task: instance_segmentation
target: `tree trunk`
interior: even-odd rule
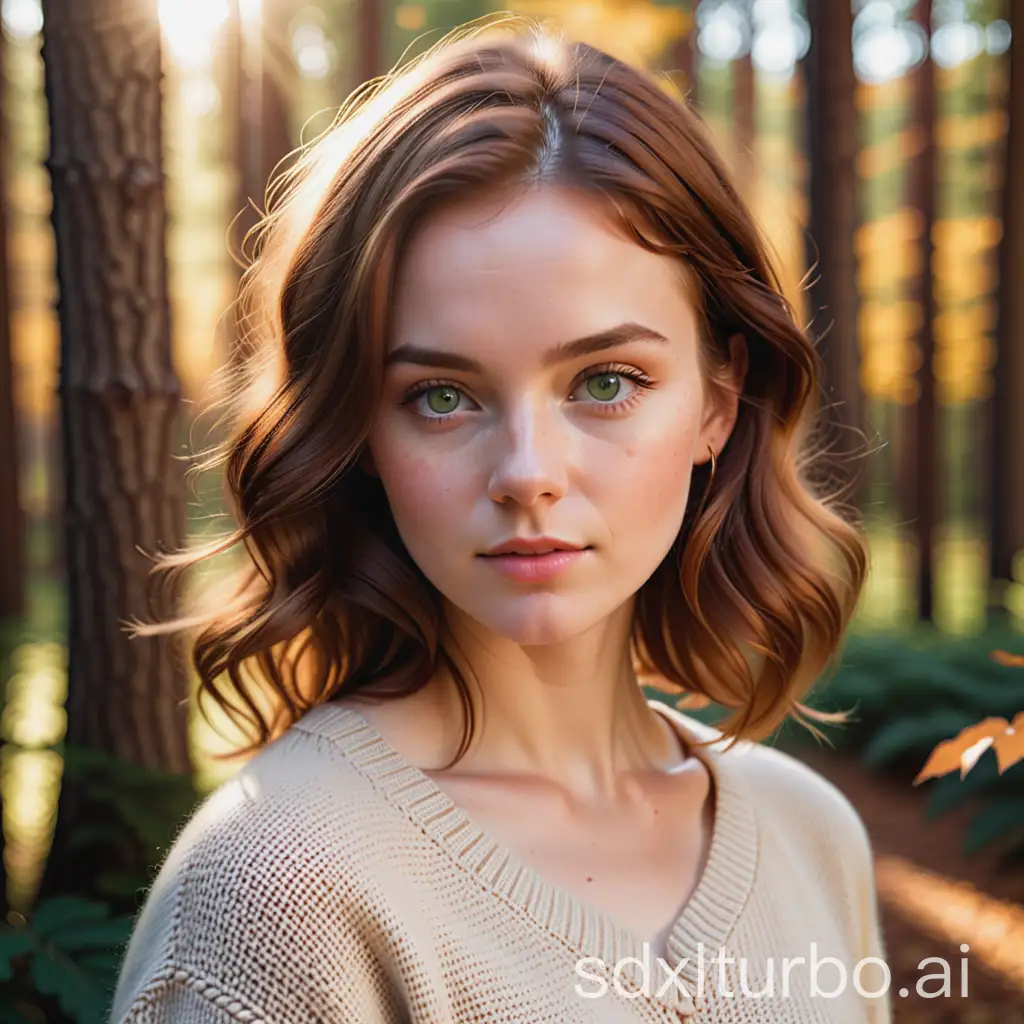
[[[996,366],[994,371],[991,572],[994,579],[1010,579],[1013,575],[1013,562],[1017,553],[1024,550],[1024,383],[1024,195],[1020,192],[1024,178],[1024,18],[1015,6],[1011,16],[1013,32],[1009,59],[1008,130],[1005,153],[1005,175],[1003,187],[1003,232],[999,253],[1000,271]]]
[[[121,623],[132,618],[167,613],[147,602],[150,561],[138,552],[181,547],[185,534],[184,474],[173,453],[181,441],[179,387],[172,364],[167,271],[161,99],[162,69],[156,0],[49,0],[44,7],[43,52],[50,132],[49,172],[52,186],[60,323],[60,400],[68,590],[69,654],[66,753],[82,750],[173,773],[190,773],[187,708],[188,678],[176,647],[164,638],[129,638]],[[87,891],[98,871],[142,871],[144,853],[106,803],[68,771],[73,759],[66,763],[55,834],[43,884],[44,894]],[[68,841],[86,824],[108,823],[122,829],[120,842],[74,849]]]
[[[849,451],[851,436],[844,428],[863,429],[863,410],[857,330],[858,304],[853,240],[858,221],[856,164],[857,142],[857,118],[852,47],[852,12],[849,2],[835,3],[830,0],[808,0],[807,10],[812,36],[806,63],[810,209],[808,264],[810,269],[809,310],[825,370],[825,387],[828,419],[839,441],[838,451]],[[858,473],[849,482],[856,488]]]
[[[379,0],[359,0],[356,6],[358,39],[357,54],[357,64],[359,84],[374,78],[382,73],[382,12]]]
[[[281,0],[265,0],[259,24],[244,24],[240,17],[238,0],[232,0],[230,53],[236,69],[236,82],[233,90],[237,159],[239,172],[237,206],[241,212],[233,233],[240,242],[260,220],[258,211],[264,211],[266,190],[271,175],[286,168],[282,162],[297,144],[291,129],[289,91],[295,71],[286,34],[287,16]],[[251,256],[251,248],[247,244],[246,250]]]
[[[732,62],[733,94],[733,123],[736,170],[741,188],[746,191],[753,185],[755,170],[754,150],[756,131],[755,127],[756,85],[751,53],[748,53]]]
[[[25,553],[25,522],[20,500],[20,491],[14,371],[11,332],[10,282],[7,247],[6,191],[5,156],[8,152],[6,124],[7,102],[3,59],[6,42],[0,35],[0,563],[3,567],[0,577],[0,620],[22,615],[25,609],[26,564]]]
[[[935,94],[936,88],[934,62],[928,57],[914,74],[912,85],[912,121],[923,133],[923,146],[909,169],[909,204],[917,211],[923,255],[920,274],[914,289],[913,299],[921,311],[921,327],[917,338],[920,360],[917,401],[905,407],[905,430],[900,477],[902,491],[901,518],[910,523],[918,556],[915,592],[916,609],[919,619],[930,620],[933,615],[934,596],[933,563],[935,534],[939,516],[940,470],[937,439],[938,411],[934,369],[936,304],[932,270],[935,252],[933,230],[936,212]],[[931,38],[931,0],[918,0],[913,12],[914,19]]]
[[[3,567],[0,577],[0,619],[23,615],[24,609],[25,587],[24,521],[19,498],[19,490],[13,362],[10,328],[10,297],[7,252],[5,155],[8,151],[6,127],[7,102],[4,54],[6,41],[0,32],[0,557]],[[0,785],[0,924],[6,921],[8,916],[7,877],[3,854],[4,840],[3,787]],[[2,714],[6,703],[6,686],[10,671],[10,649],[5,645],[0,647],[0,710]]]
[[[679,86],[688,104],[696,108],[699,103],[698,55],[696,37],[695,9],[699,0],[690,0],[683,7],[686,22],[683,33],[676,39],[670,54],[670,66],[679,74]]]

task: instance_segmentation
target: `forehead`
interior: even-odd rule
[[[461,349],[489,342],[508,341],[520,349],[530,342],[544,347],[633,320],[670,337],[693,330],[694,313],[681,265],[670,257],[654,254],[630,240],[598,200],[568,190],[546,187],[513,196],[481,198],[439,210],[421,225],[405,248],[397,274],[390,348],[403,344],[427,344]]]

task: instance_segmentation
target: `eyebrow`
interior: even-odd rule
[[[546,367],[635,341],[668,343],[668,339],[659,332],[634,322],[626,322],[609,329],[559,344],[545,352],[542,357],[542,364]],[[385,361],[386,367],[402,364],[444,368],[479,374],[484,373],[484,367],[477,360],[456,353],[406,344],[397,347],[388,354]]]

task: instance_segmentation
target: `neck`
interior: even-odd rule
[[[585,634],[554,646],[526,647],[492,636],[481,637],[478,625],[462,622],[457,614],[448,619],[449,648],[469,688],[475,711],[475,737],[465,756],[450,772],[462,775],[520,775],[554,782],[584,802],[605,799],[620,790],[623,783],[643,773],[673,771],[686,756],[673,729],[649,707],[631,664],[629,641],[632,607],[625,607]],[[446,670],[430,681],[422,697],[433,708],[445,734],[442,745],[454,756],[465,720],[455,682]]]

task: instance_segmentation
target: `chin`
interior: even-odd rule
[[[479,601],[469,614],[489,631],[520,646],[547,646],[569,641],[589,630],[609,614],[593,605],[577,591],[573,593],[538,593],[509,596],[489,601]]]

